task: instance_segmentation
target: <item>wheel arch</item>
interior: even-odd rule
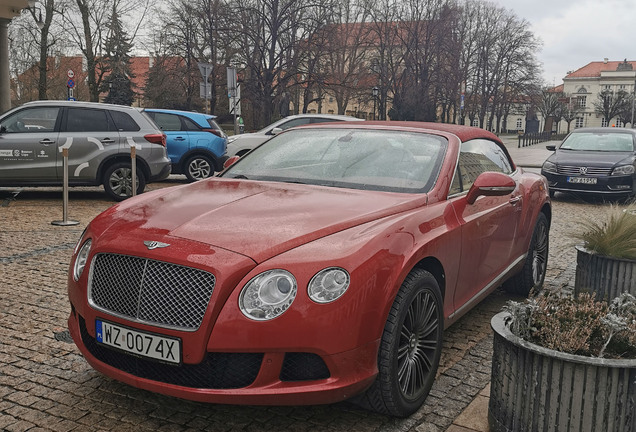
[[[427,271],[433,275],[437,282],[439,287],[441,296],[443,301],[445,300],[446,288],[446,277],[444,268],[441,262],[435,257],[430,256],[420,260],[413,268],[421,269]]]
[[[131,163],[131,159],[129,155],[117,154],[110,157],[102,161],[98,169],[97,176],[98,182],[102,182],[104,174],[107,169],[114,164],[121,162]],[[146,161],[142,158],[136,156],[136,162],[137,166],[142,172],[147,179],[151,178],[150,177],[150,169]]]

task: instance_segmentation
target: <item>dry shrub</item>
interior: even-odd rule
[[[591,252],[601,255],[618,258],[636,260],[636,205],[632,204],[624,209],[612,205],[609,209],[606,217],[604,221],[586,220],[579,223],[584,231],[572,233],[573,237],[583,242],[584,247]]]
[[[636,298],[625,292],[610,304],[602,301],[595,301],[592,294],[580,294],[577,298],[560,296],[555,294],[546,294],[528,300],[524,303],[510,302],[504,309],[510,313],[508,324],[512,332],[523,339],[544,347],[562,352],[586,356],[617,358],[636,358]]]

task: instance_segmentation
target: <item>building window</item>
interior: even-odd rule
[[[476,118],[475,118],[472,123],[472,126],[475,127],[479,127],[479,120]]]
[[[615,124],[616,127],[622,127],[624,126],[622,122],[619,118],[617,118]]]
[[[523,120],[522,118],[518,118],[516,122],[516,126],[517,130],[522,130],[523,128]]]
[[[619,85],[619,89],[621,90],[625,90],[626,86],[627,85],[621,84],[623,85]]]
[[[601,127],[607,127],[608,125],[608,121],[603,117],[601,121]]]
[[[612,91],[611,90],[611,85],[604,85],[604,90]]]
[[[579,96],[577,99],[577,103],[578,107],[586,108],[586,96]]]
[[[579,128],[583,127],[583,117],[576,117],[575,122],[575,128]]]

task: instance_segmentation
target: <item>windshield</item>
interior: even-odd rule
[[[435,135],[397,131],[340,128],[336,129],[312,129],[293,130],[277,136],[258,147],[238,161],[222,174],[223,177],[298,183],[358,189],[403,192],[428,192],[435,184],[447,146],[447,139]]]
[[[634,151],[634,142],[632,133],[614,133],[592,132],[586,132],[584,133],[573,133],[569,135],[559,148],[563,150],[590,151],[595,151],[630,152]]]

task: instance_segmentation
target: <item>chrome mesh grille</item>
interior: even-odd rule
[[[93,260],[89,280],[89,301],[93,306],[106,312],[136,321],[164,327],[195,330],[200,326],[215,285],[215,277],[209,272],[179,265],[144,258],[115,254],[97,254]]]
[[[610,175],[611,168],[594,167],[584,167],[588,170],[583,174],[581,171],[582,166],[576,166],[558,165],[558,172],[559,174],[579,176],[581,175],[592,176],[606,176]]]

